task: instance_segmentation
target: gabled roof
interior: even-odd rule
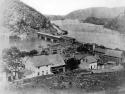
[[[48,56],[35,56],[29,59],[30,62],[33,63],[34,66],[37,67],[41,66],[52,65],[50,64],[60,66],[61,65],[65,65],[65,63],[63,59],[60,55],[50,55]]]
[[[92,56],[87,56],[83,59],[87,59],[87,63],[91,63],[89,64],[93,63],[97,62],[97,61],[96,57]]]

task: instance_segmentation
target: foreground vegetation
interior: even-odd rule
[[[78,71],[74,71],[61,74],[57,75],[53,75],[43,76],[35,77],[31,79],[28,79],[23,82],[28,83],[30,82],[30,86],[29,84],[28,87],[38,88],[39,87],[44,87],[52,89],[61,89],[78,88],[83,89],[87,91],[91,91],[96,90],[96,91],[105,90],[110,88],[114,88],[114,89],[123,84],[124,84],[125,76],[125,71],[119,72],[108,73],[94,74],[90,74],[88,71],[88,74],[85,74],[85,71],[81,71],[81,72],[77,70]],[[24,84],[23,88],[27,87]]]

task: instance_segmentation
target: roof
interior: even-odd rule
[[[97,59],[93,56],[87,56],[83,59],[87,59],[87,63],[92,63],[97,62]]]
[[[30,61],[31,62],[32,62],[35,67],[44,66],[53,64],[58,66],[63,65],[65,65],[65,63],[63,59],[60,55],[50,55],[48,56],[35,56],[29,59]]]
[[[99,48],[95,48],[95,52],[105,53],[106,49]]]
[[[81,54],[77,53],[79,54],[75,54],[75,58],[79,60],[83,58],[85,58],[86,54]]]
[[[121,58],[123,54],[123,51],[113,50],[110,49],[106,51],[104,55],[106,55],[116,57]]]

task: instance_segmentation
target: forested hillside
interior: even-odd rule
[[[11,30],[14,34],[18,35],[22,35],[21,34],[28,36],[26,35],[30,35],[34,34],[34,33],[39,31],[53,34],[57,33],[57,31],[50,22],[48,18],[47,18],[43,15],[34,9],[28,6],[22,2],[18,0],[10,0],[6,1],[7,5],[6,3],[6,8],[4,13],[4,17],[6,18],[4,21],[4,25],[10,29],[10,32]]]

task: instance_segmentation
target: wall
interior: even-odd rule
[[[52,65],[46,65],[48,66],[43,66],[39,68],[36,68],[35,73],[36,77],[37,76],[43,75],[52,74],[51,69]]]
[[[89,64],[89,69],[97,69],[97,62]]]

